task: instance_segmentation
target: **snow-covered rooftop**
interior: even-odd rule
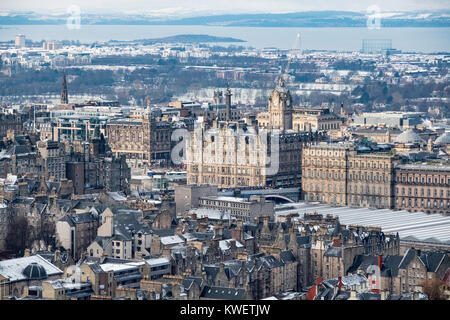
[[[138,264],[132,263],[105,263],[100,265],[103,271],[107,272],[112,271],[116,272],[125,271],[129,270],[134,269],[138,266]],[[144,263],[143,261],[141,264]]]
[[[170,263],[169,259],[165,258],[152,258],[154,259],[149,259],[145,261],[149,264],[149,265],[153,267],[165,265],[169,263]]]
[[[230,213],[228,212],[224,212],[217,209],[207,208],[195,208],[197,209],[192,209],[188,212],[191,213],[196,213],[197,217],[199,218],[204,217],[208,217],[208,219],[217,220],[229,220],[230,218]]]
[[[126,201],[127,199],[126,197],[117,192],[107,192],[107,195],[111,197],[113,200],[120,201]]]
[[[231,241],[229,240],[223,240],[219,241],[219,246],[222,251],[225,251],[231,248]],[[243,247],[243,246],[240,242],[236,240],[236,247],[239,248]]]
[[[161,237],[161,243],[164,245],[171,245],[181,243],[185,242],[184,241],[180,236],[176,235],[172,236]]]
[[[28,278],[23,274],[23,270],[29,265],[33,263],[37,263],[44,268],[48,277],[55,275],[63,274],[63,271],[58,268],[45,259],[41,256],[37,254],[31,256],[19,258],[0,261],[0,275],[1,275],[9,279],[10,282],[21,281],[25,280]]]
[[[341,223],[347,225],[361,225],[366,226],[381,227],[383,232],[388,233],[399,233],[400,239],[409,241],[442,244],[450,244],[450,216],[443,216],[439,214],[427,214],[423,212],[418,212],[398,211],[390,209],[355,208],[347,207],[335,207],[315,202],[306,202],[301,202],[277,205],[275,210],[276,217],[285,215],[298,213],[301,219],[305,213],[311,213],[316,212],[325,215],[330,214],[338,217]]]

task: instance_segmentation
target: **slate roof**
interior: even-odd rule
[[[305,236],[297,236],[297,244],[300,246],[306,246],[311,244],[311,236],[309,235]]]
[[[106,248],[107,245],[111,242],[111,238],[110,237],[106,237],[98,236],[94,239],[94,242],[98,243],[103,249]]]
[[[220,300],[244,300],[245,298],[245,289],[239,289],[222,287],[214,286],[205,286],[202,291],[200,295],[201,298],[206,298]]]
[[[382,264],[381,275],[384,276],[391,276],[395,277],[399,275],[398,274],[399,266],[404,256],[400,256],[396,255],[394,256],[389,256],[383,257]]]
[[[156,230],[152,229],[151,232],[160,236],[161,237],[173,236],[175,233],[175,228],[172,228],[168,229],[162,229]]]
[[[416,253],[415,249],[413,248],[409,248],[403,257],[398,267],[402,269],[408,268],[407,267],[411,261],[414,257]]]
[[[192,285],[192,284],[196,283],[201,289],[201,287],[203,283],[203,279],[200,277],[194,277],[188,276],[183,278],[183,284],[185,291],[191,289]]]
[[[85,213],[72,214],[71,217],[74,223],[79,224],[83,223],[87,223],[96,221],[96,218],[89,212]]]
[[[324,254],[324,256],[329,257],[339,257],[339,259],[342,255],[342,248],[340,247],[336,247],[330,246],[326,251]]]
[[[285,264],[292,263],[296,261],[296,259],[292,251],[293,250],[285,250],[287,251],[282,251],[280,254],[280,260]]]
[[[14,199],[12,203],[15,204],[19,204],[30,205],[35,202],[35,198],[29,197],[21,197],[19,196]]]
[[[75,223],[71,218],[70,216],[66,215],[60,219],[59,220],[59,221],[66,222],[68,223],[70,227],[75,227]]]
[[[273,268],[280,267],[284,265],[281,261],[275,258],[274,256],[270,255],[268,256],[264,256],[258,259],[261,263],[262,266],[268,268]]]
[[[370,292],[363,292],[361,293],[357,293],[357,298],[360,300],[381,300],[381,294]]]
[[[425,251],[427,252],[422,251],[419,256],[419,258],[424,264],[427,269],[428,272],[436,272],[439,267],[446,256],[446,253],[437,251]]]
[[[141,221],[141,211],[137,210],[121,209],[116,209],[114,215],[114,231],[113,240],[128,241],[133,239],[134,234],[141,232],[144,234],[148,234],[152,233],[152,231],[147,224]]]
[[[374,265],[378,265],[378,256],[374,255],[357,255],[354,259],[353,263],[346,272],[349,273],[357,273],[358,270],[363,270],[361,271],[366,272],[369,266]],[[382,261],[381,276],[389,277],[394,275],[394,277],[398,275],[398,270],[404,256],[399,256],[385,256]]]
[[[103,273],[104,271],[101,267],[99,263],[88,263],[89,268],[95,273]]]

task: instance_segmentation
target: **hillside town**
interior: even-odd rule
[[[19,34],[13,43],[1,43],[0,114],[0,300],[450,300],[450,138],[448,54],[403,53],[388,46],[373,53],[365,42],[362,52],[293,51],[209,45],[114,42],[92,45],[53,41],[31,42]],[[42,81],[42,87],[31,90],[33,81]]]

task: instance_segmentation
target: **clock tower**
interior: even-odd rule
[[[269,99],[268,108],[270,120],[270,125],[271,129],[278,129],[281,131],[292,129],[293,115],[292,97],[291,96],[289,90],[285,87],[285,83],[283,77],[280,77],[276,88],[273,90]]]

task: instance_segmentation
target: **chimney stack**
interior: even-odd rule
[[[340,275],[338,278],[338,289],[341,290],[341,288],[343,285],[342,281],[342,277]]]

